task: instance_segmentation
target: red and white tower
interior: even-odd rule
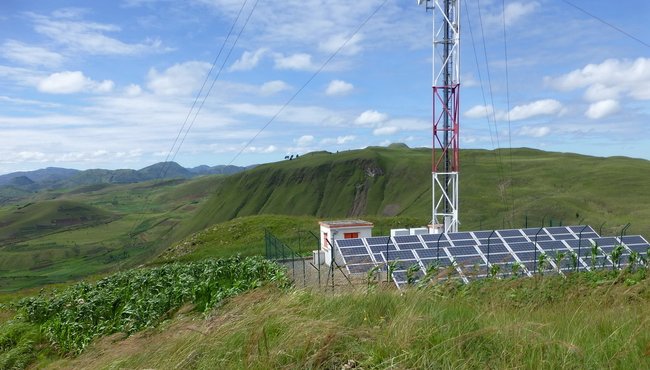
[[[459,224],[459,113],[460,73],[459,55],[460,51],[460,0],[418,0],[418,5],[424,5],[427,10],[431,10],[433,15],[433,141],[432,168],[432,193],[433,197],[432,212],[432,223],[434,231],[440,233],[457,232]]]

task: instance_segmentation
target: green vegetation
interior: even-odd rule
[[[53,292],[23,299],[16,305],[18,313],[17,317],[0,326],[0,348],[4,352],[0,357],[0,368],[23,367],[28,362],[35,359],[39,348],[45,348],[44,352],[56,352],[63,355],[80,353],[89,343],[99,337],[117,333],[131,334],[146,328],[152,328],[172,315],[185,304],[191,304],[195,311],[202,312],[211,309],[224,299],[260,286],[265,282],[274,281],[284,287],[288,281],[283,271],[279,266],[260,258],[245,258],[234,257],[229,259],[209,260],[187,264],[172,264],[150,269],[136,269],[112,275],[93,284],[79,283],[60,292]]]
[[[570,274],[567,278],[552,276],[529,279],[488,279],[460,286],[453,282],[399,292],[376,285],[362,285],[354,290],[335,293],[303,290],[283,291],[269,286],[231,299],[204,318],[191,314],[180,314],[158,328],[123,339],[97,341],[78,357],[38,361],[36,367],[63,368],[190,368],[194,369],[237,368],[265,369],[272,368],[362,368],[366,369],[497,368],[553,369],[646,368],[650,366],[649,346],[650,284],[643,274],[606,272]]]

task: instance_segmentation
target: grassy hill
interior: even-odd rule
[[[557,224],[589,223],[597,227],[604,223],[603,233],[617,233],[628,222],[633,223],[630,232],[650,234],[650,194],[643,190],[650,181],[650,161],[620,157],[602,158],[566,153],[555,153],[523,148],[510,151],[461,150],[460,201],[462,230],[484,229],[531,225]],[[376,147],[333,154],[324,152],[303,156],[296,160],[262,165],[248,171],[230,176],[223,181],[190,222],[183,225],[189,231],[198,231],[210,225],[239,217],[260,214],[309,215],[318,217],[405,216],[418,218],[420,225],[428,224],[431,216],[431,152],[427,149],[411,149],[400,146]]]

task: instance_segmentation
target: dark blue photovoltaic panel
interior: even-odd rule
[[[373,254],[373,255],[375,259],[378,263],[382,263],[386,262],[383,255],[380,253],[376,254]]]
[[[371,245],[369,246],[370,250],[374,253],[379,253],[387,251],[396,250],[397,248],[392,244],[387,245],[389,246],[383,245]]]
[[[569,230],[565,227],[550,227],[546,228],[546,230],[549,234],[553,235],[558,234],[565,234],[570,233]]]
[[[441,241],[440,243],[432,242],[425,242],[426,247],[429,248],[437,248],[438,246],[443,247],[447,247],[451,245],[450,242],[446,241]]]
[[[604,237],[602,238],[601,238],[594,240],[596,242],[598,246],[613,246],[619,244],[617,238],[613,237]]]
[[[532,251],[536,249],[534,243],[530,242],[525,242],[521,243],[514,243],[508,244],[511,249],[515,252],[522,251]]]
[[[446,234],[423,234],[419,236],[426,242],[437,242],[438,240],[442,241],[446,241],[447,239],[445,235]]]
[[[645,244],[647,243],[643,237],[636,235],[634,236],[623,236],[622,241],[626,244]]]
[[[628,245],[628,248],[630,248],[630,250],[643,254],[647,253],[648,249],[650,246],[649,244],[637,244],[633,245]]]
[[[514,230],[501,230],[497,231],[498,233],[499,234],[504,237],[518,237],[523,235],[521,231],[521,230],[516,229]]]
[[[505,246],[505,245],[498,243],[491,243],[489,247],[489,252],[492,253],[509,253],[509,251]],[[488,247],[487,245],[483,245],[478,248],[485,254],[488,253]]]
[[[357,256],[350,256],[344,257],[345,261],[345,263],[349,265],[352,264],[356,264],[373,263],[373,262],[372,258],[368,255],[361,255]]]
[[[406,272],[405,270],[401,270],[399,271],[393,271],[392,276],[393,280],[399,285],[403,285],[406,284],[407,279],[406,276]]]
[[[401,243],[413,243],[418,242],[420,241],[417,235],[405,235],[401,236],[394,236],[393,239],[396,243],[400,244]]]
[[[418,265],[418,264],[417,260],[413,259],[414,260],[396,260],[389,262],[394,265],[396,270],[405,270],[411,267],[411,266]]]
[[[472,240],[455,240],[451,242],[455,245],[453,246],[470,246],[477,245],[476,241]]]
[[[364,246],[363,239],[354,238],[356,239],[342,239],[336,240],[336,244],[337,243],[339,247],[347,247],[360,246]]]
[[[498,263],[513,262],[515,261],[513,256],[509,253],[503,253],[499,254],[490,254],[489,257],[486,253],[485,257],[487,258],[490,263]]]
[[[485,262],[480,256],[476,255],[472,256],[454,256],[454,260],[459,264],[468,266],[469,265],[481,264],[485,264]]]
[[[607,256],[606,256],[601,255],[596,257],[594,266],[597,268],[607,267],[608,266],[612,266],[611,262],[608,260]],[[592,262],[591,257],[585,261],[590,268],[592,266]]]
[[[574,235],[570,234],[555,234],[553,236],[555,240],[570,240],[577,239]]]
[[[573,240],[566,240],[565,242],[572,248],[577,251],[578,248],[583,249],[590,248],[592,243],[588,240],[584,239],[581,240],[575,239]]]
[[[346,266],[350,273],[353,274],[366,273],[374,268],[376,266],[375,265],[371,263],[369,264],[364,264],[348,265]]]
[[[582,230],[582,234],[584,237],[585,233],[594,233],[595,235],[595,231],[591,226],[581,225],[583,226],[569,226],[568,228],[573,231],[576,235],[580,233]]]
[[[374,237],[366,238],[367,243],[370,245],[383,245],[387,244],[387,241],[389,244],[393,242],[389,242],[389,237],[385,236],[381,236],[379,237]]]
[[[528,239],[524,237],[507,237],[503,238],[505,242],[509,244],[514,243],[528,242]]]
[[[491,231],[475,231],[474,234],[477,238],[483,238],[487,239],[492,234],[493,236],[497,235]]]
[[[474,255],[478,254],[478,253],[474,247],[449,247],[448,250],[453,256],[464,255]]]
[[[566,247],[562,241],[544,241],[542,242],[538,242],[538,245],[544,250],[548,253],[549,251],[560,250],[567,250],[568,248]]]
[[[434,249],[420,249],[414,251],[420,259],[427,258],[447,257],[446,253],[441,249],[438,254],[436,250]]]
[[[527,235],[528,236],[532,236],[533,238],[536,234],[539,236],[543,235],[547,235],[544,229],[542,227],[540,232],[540,228],[528,228],[526,229],[522,229],[523,233]]]
[[[472,237],[470,233],[468,232],[459,232],[457,233],[449,233],[448,235],[451,240],[461,240],[472,239]]]
[[[530,251],[528,252],[520,252],[516,253],[516,256],[522,261],[534,261],[538,259],[541,253],[542,252],[537,252],[535,255],[535,252]]]
[[[437,265],[441,267],[446,267],[451,265],[451,260],[446,257],[438,259],[434,258],[429,258],[421,259],[422,262],[425,267],[425,268],[430,265]]]
[[[343,256],[357,255],[361,255],[363,254],[367,255],[368,253],[367,249],[364,247],[352,247],[348,248],[339,248]]]
[[[421,243],[419,242],[417,243],[400,243],[398,244],[398,248],[402,250],[411,249],[421,249],[426,247]]]
[[[545,234],[541,234],[539,235],[538,235],[536,240],[537,242],[542,241],[554,240],[551,237]],[[530,239],[531,241],[535,241],[535,237],[533,236],[531,236]]]
[[[615,246],[600,246],[600,248],[604,253],[609,254],[615,249]]]
[[[531,272],[533,272],[535,268],[536,264],[536,262],[534,261],[528,261],[520,263],[527,269]]]
[[[389,261],[398,260],[410,260],[415,259],[415,255],[414,257],[412,250],[400,250],[399,251],[395,251],[381,252],[381,254],[385,256],[385,259]]]

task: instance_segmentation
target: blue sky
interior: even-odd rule
[[[399,142],[415,147],[431,146],[431,15],[416,5],[416,0],[388,0],[353,37],[354,31],[378,8],[383,1],[297,0],[246,2],[230,38],[225,41],[244,0],[198,0],[26,1],[10,0],[0,2],[0,173],[54,166],[73,168],[139,168],[172,157],[184,166],[227,164],[243,165],[281,160],[286,154],[302,154],[316,150],[338,151]],[[504,41],[502,0],[467,1],[463,3],[461,45],[461,148],[528,147],[601,156],[622,155],[650,159],[650,142],[647,128],[650,116],[650,48],[613,29],[560,0],[505,1],[506,45]],[[618,2],[571,0],[576,5],[649,44],[650,3],[643,1]],[[207,85],[223,64],[221,73],[190,130],[180,130],[222,44],[223,48]],[[504,48],[508,45],[507,82]],[[279,110],[297,93],[289,105]]]

